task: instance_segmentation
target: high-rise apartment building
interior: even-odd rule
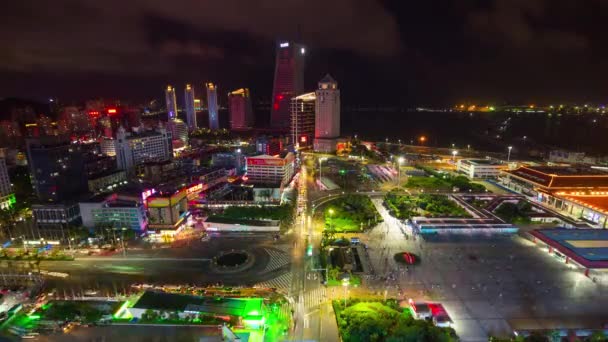
[[[180,119],[176,118],[169,121],[167,125],[172,135],[172,139],[177,139],[181,141],[182,146],[188,146],[188,126]]]
[[[115,143],[116,160],[118,168],[124,170],[128,173],[137,165],[141,164],[148,161],[159,161],[172,159],[173,154],[172,141],[172,135],[170,131],[168,132],[164,126],[160,125],[156,131],[148,131],[130,134],[121,126],[117,131]]]
[[[253,114],[250,95],[248,88],[242,88],[228,93],[228,101],[230,117],[230,127],[234,130],[251,128],[253,125]]]
[[[87,181],[85,169],[85,160],[81,145],[70,143],[68,136],[44,136],[39,138],[26,139],[28,162],[30,170],[32,185],[39,199],[44,202],[55,202],[72,199],[75,196],[87,191]]]
[[[340,92],[336,81],[328,74],[318,82],[318,88],[315,92],[316,96],[315,115],[315,134],[314,149],[317,151],[332,151],[336,149],[336,142],[340,135]]]
[[[168,85],[165,91],[165,95],[167,111],[168,119],[176,118],[178,113],[177,106],[175,90],[171,85]]]
[[[206,83],[207,97],[207,104],[209,119],[209,128],[213,130],[219,129],[218,105],[217,96],[217,85],[210,83]]]
[[[185,103],[186,117],[188,128],[192,130],[197,128],[196,115],[195,95],[193,87],[189,84],[187,84],[185,90]]]
[[[0,158],[0,209],[7,209],[15,204],[15,196],[12,190],[6,163],[4,158]]]
[[[315,109],[316,97],[315,92],[312,92],[304,94],[291,98],[291,136],[294,146],[299,147],[305,147],[313,144],[315,131]]]
[[[305,49],[302,45],[291,42],[279,42],[276,49],[276,56],[271,113],[271,127],[278,128],[289,129],[290,123],[290,102],[291,98],[299,94],[303,93],[304,81],[304,61]]]

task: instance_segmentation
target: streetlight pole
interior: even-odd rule
[[[513,146],[508,146],[508,157],[507,162],[510,162],[510,158],[512,147]]]
[[[458,154],[458,151],[454,150],[452,152],[453,158],[453,162],[455,162],[456,155]]]

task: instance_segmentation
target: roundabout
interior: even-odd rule
[[[241,272],[246,270],[252,267],[255,263],[255,256],[251,253],[245,250],[231,250],[220,252],[217,256],[213,257],[211,264],[212,271],[216,273],[232,273]]]

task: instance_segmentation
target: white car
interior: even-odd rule
[[[453,323],[449,316],[445,315],[436,315],[438,316],[433,316],[433,322],[435,326],[445,328],[452,327]]]

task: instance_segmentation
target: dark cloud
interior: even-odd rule
[[[567,27],[560,29],[544,26],[544,22],[548,16],[548,7],[555,6],[556,0],[496,0],[490,9],[476,10],[469,14],[469,22],[474,31],[483,39],[495,45],[501,44],[507,49],[526,49],[526,51],[553,50],[576,52],[587,48],[589,43],[586,37],[574,31],[569,31]]]
[[[321,47],[340,48],[367,55],[385,55],[395,53],[400,48],[394,18],[373,0],[351,1],[347,0],[327,1],[319,0],[297,1],[241,1],[233,0],[211,1],[177,0],[170,1],[150,0],[61,0],[43,3],[32,0],[25,0],[5,4],[10,15],[1,25],[0,41],[9,42],[0,52],[0,68],[12,71],[45,70],[62,71],[99,71],[141,73],[170,73],[176,71],[173,57],[187,55],[203,59],[220,59],[225,56],[224,45],[231,46],[231,41],[211,44],[203,39],[213,32],[240,32],[259,39],[273,40],[278,37],[293,38],[299,37]]]

